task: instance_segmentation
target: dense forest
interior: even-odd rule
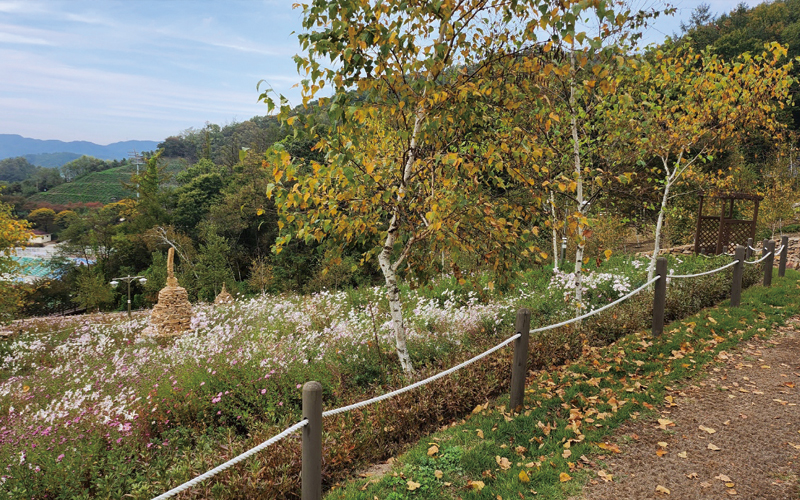
[[[499,285],[514,267],[550,263],[563,236],[569,238],[568,260],[588,263],[620,248],[629,237],[662,237],[664,245],[691,241],[699,190],[757,191],[765,196],[760,217],[760,236],[771,234],[792,221],[797,182],[796,133],[800,126],[797,79],[798,65],[783,67],[800,53],[800,0],[785,0],[748,8],[743,4],[716,18],[702,5],[676,37],[639,55],[614,50],[598,42],[599,49],[582,53],[563,39],[546,47],[530,48],[507,61],[478,55],[469,65],[452,65],[427,83],[410,76],[424,69],[408,67],[402,82],[365,84],[363,78],[378,64],[364,55],[332,98],[316,98],[309,85],[305,105],[223,126],[210,124],[166,138],[123,183],[130,196],[106,203],[48,204],[35,195],[87,180],[91,174],[131,166],[128,161],[105,161],[83,156],[56,168],[35,167],[24,156],[0,161],[3,200],[13,213],[65,243],[65,255],[84,257],[92,265],[75,267],[64,258],[54,276],[24,289],[20,315],[47,314],[77,306],[89,309],[122,307],[123,297],[107,285],[113,277],[140,274],[149,280],[134,287],[134,307],[151,305],[166,281],[165,256],[169,247],[175,248],[180,282],[194,300],[211,301],[224,284],[237,294],[317,290],[383,282],[384,249],[394,253],[395,271],[417,284],[433,273],[452,273],[460,278],[478,270],[496,273]],[[680,153],[695,160],[686,176],[679,158],[673,178],[663,150],[641,141],[642,134],[657,137],[661,126],[683,126],[642,107],[637,98],[667,85],[655,77],[668,61],[672,68],[684,63],[687,72],[721,74],[727,63],[764,52],[752,81],[743,82],[742,92],[773,92],[768,99],[789,103],[775,107],[775,126],[765,128],[735,117],[728,125],[701,121],[708,108],[688,117],[695,128],[681,136],[689,145]],[[415,192],[381,165],[411,161],[426,165],[416,173],[426,182]],[[387,240],[387,226],[418,223],[419,228]],[[420,104],[420,88],[436,94],[439,100]],[[685,110],[697,103],[675,100],[666,105]],[[429,126],[415,128],[415,116],[427,116]],[[414,133],[429,140],[411,144]],[[767,48],[773,41],[788,49]],[[572,141],[580,134],[580,153]],[[639,136],[630,135],[635,119]],[[731,97],[732,106],[748,107]],[[476,92],[474,81],[486,86]]]

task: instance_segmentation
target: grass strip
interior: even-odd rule
[[[508,412],[508,396],[477,406],[468,417],[424,438],[396,460],[392,471],[377,479],[365,478],[334,486],[325,498],[332,500],[468,499],[565,498],[580,492],[581,486],[598,473],[586,466],[590,458],[602,463],[603,458],[619,452],[617,446],[604,442],[613,430],[629,419],[652,418],[656,407],[665,401],[667,391],[707,372],[709,366],[717,363],[720,352],[735,349],[741,341],[771,335],[773,329],[799,313],[798,293],[800,273],[788,270],[785,278],[775,278],[771,288],[755,286],[743,292],[741,307],[731,308],[728,301],[668,325],[663,336],[654,340],[648,331],[631,334],[606,347],[585,349],[582,357],[576,361],[553,369],[536,372],[528,379],[524,409],[519,413]]]

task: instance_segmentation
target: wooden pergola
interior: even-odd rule
[[[697,225],[695,240],[695,254],[714,254],[731,253],[737,245],[745,245],[748,238],[755,238],[756,226],[759,203],[764,198],[753,194],[737,192],[726,192],[728,193],[700,194]],[[752,220],[740,219],[734,219],[734,205],[737,200],[749,201],[754,203]],[[703,215],[704,198],[719,201],[721,205],[719,215]]]

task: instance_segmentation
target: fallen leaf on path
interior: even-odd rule
[[[598,472],[598,476],[601,477],[604,481],[608,482],[612,482],[613,478],[611,474],[607,474],[605,471],[601,470],[599,471]]]
[[[686,474],[685,476],[690,479],[694,479],[698,478],[698,474],[696,472],[692,472],[694,473]]]
[[[659,485],[655,488],[656,493],[660,493],[668,495],[670,494],[670,490],[663,486]]]
[[[669,443],[661,441],[663,442],[657,442],[658,446],[659,446],[663,448],[667,448]]]
[[[674,422],[671,421],[671,420],[659,418],[658,421],[658,427],[663,430],[665,430],[669,426],[675,426]]]
[[[707,449],[714,451],[719,451],[721,448],[718,447],[713,444],[709,443],[707,447]]]
[[[724,474],[719,474],[721,475],[715,476],[715,478],[724,482],[730,482],[732,481],[731,478]]]
[[[678,453],[678,457],[681,458],[685,459],[689,457],[687,457],[687,452],[685,451]]]
[[[701,426],[700,424],[699,429],[706,432],[710,434],[716,433],[716,430],[712,428],[702,425]]]

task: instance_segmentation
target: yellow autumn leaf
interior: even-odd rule
[[[407,483],[407,488],[409,491],[413,491],[417,489],[421,486],[421,484],[413,481],[414,480],[408,480]]]
[[[484,434],[482,430],[480,429],[476,429],[476,434],[480,439],[484,439]]]
[[[485,487],[485,483],[481,481],[469,481],[467,486],[476,491],[480,491]]]
[[[572,478],[570,475],[565,472],[561,472],[559,476],[560,482],[566,482],[571,480]]]
[[[441,479],[443,476],[443,471],[439,470],[435,470],[434,475],[437,479]]]
[[[604,255],[607,261],[608,260],[609,260],[613,252],[609,249],[608,249],[604,251]]]
[[[716,430],[712,428],[702,425],[701,426],[700,424],[699,429],[704,431],[710,434],[716,433]]]
[[[428,448],[427,453],[428,456],[432,456],[438,453],[439,449],[438,445],[434,444]]]
[[[520,481],[524,483],[527,483],[531,480],[526,472],[526,471],[523,470],[519,472],[518,476]]]

